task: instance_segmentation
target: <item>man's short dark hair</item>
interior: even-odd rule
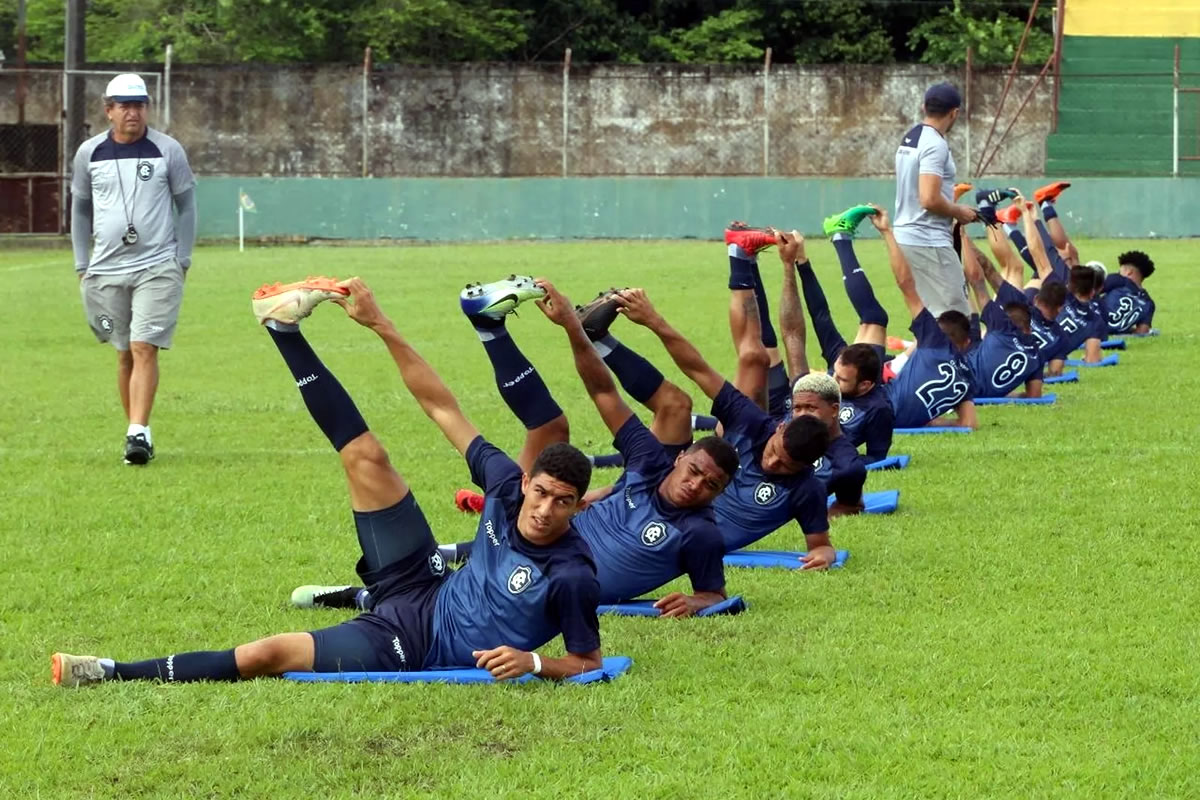
[[[1124,265],[1131,266],[1139,271],[1143,279],[1149,278],[1155,269],[1154,263],[1145,252],[1135,250],[1123,253],[1118,256],[1118,265]]]
[[[1003,308],[1015,326],[1023,330],[1028,330],[1031,326],[1031,315],[1028,305],[1022,302],[1013,301],[1005,304]]]
[[[966,315],[956,310],[947,310],[937,317],[937,321],[943,332],[957,344],[969,340],[970,336],[970,321]]]
[[[1066,301],[1067,291],[1065,285],[1055,280],[1054,282],[1044,283],[1037,292],[1036,299],[1049,308],[1061,308]]]
[[[826,454],[829,443],[829,432],[825,423],[811,415],[803,415],[790,420],[784,430],[783,437],[784,449],[792,460],[801,464],[811,464]]]
[[[739,461],[737,451],[727,440],[711,434],[696,441],[688,447],[686,452],[691,453],[701,451],[705,452],[711,457],[718,468],[727,475],[728,479],[732,480],[739,467]]]
[[[1078,295],[1091,293],[1095,288],[1098,272],[1087,266],[1075,266],[1070,269],[1068,280],[1068,289],[1073,294]]]
[[[549,445],[540,452],[530,471],[531,478],[543,473],[555,479],[570,485],[578,491],[578,495],[581,500],[589,488],[593,464],[583,452],[568,443],[560,442]]]
[[[857,372],[857,382],[868,380],[876,383],[880,381],[881,362],[877,350],[871,344],[858,343],[848,346],[839,354],[839,358],[843,363],[854,367]]]

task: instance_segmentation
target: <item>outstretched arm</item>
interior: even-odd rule
[[[891,268],[898,287],[903,295],[911,317],[916,318],[926,307],[917,292],[914,278],[907,260],[895,239],[886,210],[879,206],[871,204],[878,212],[868,218],[881,234],[886,244]]]
[[[783,267],[783,278],[779,311],[781,337],[785,347],[788,374],[795,378],[807,374],[810,370],[806,354],[806,330],[805,317],[798,290],[795,265],[807,261],[803,236],[794,230],[790,234],[782,234],[782,242],[779,246],[779,254]]]
[[[589,396],[609,430],[615,435],[634,414],[622,398],[608,369],[584,331],[582,325],[569,300],[546,279],[538,279],[534,282],[546,291],[546,297],[535,302],[549,320],[565,329],[572,351],[577,371]]]
[[[352,278],[338,284],[351,290],[347,300],[335,300],[353,320],[377,333],[386,345],[398,368],[405,385],[429,418],[435,422],[452,445],[464,456],[471,442],[480,434],[463,413],[452,393],[434,370],[401,335],[392,322],[382,311],[370,290],[360,278]]]
[[[619,311],[632,321],[649,329],[657,335],[676,364],[710,399],[715,399],[726,382],[725,378],[708,364],[692,344],[669,324],[654,307],[642,289],[627,289],[618,292],[616,296],[621,306]]]

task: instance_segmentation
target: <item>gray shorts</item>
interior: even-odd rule
[[[86,319],[99,342],[110,342],[117,350],[127,351],[132,341],[149,343],[163,349],[170,348],[182,301],[184,280],[183,270],[174,258],[127,274],[106,275],[84,274],[80,287]]]
[[[900,244],[901,248],[909,264],[915,280],[917,292],[928,310],[935,317],[948,310],[957,310],[966,315],[970,314],[967,298],[967,288],[960,259],[952,246],[940,247],[919,246]]]

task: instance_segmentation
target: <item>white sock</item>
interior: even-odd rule
[[[909,359],[911,353],[905,352],[898,355],[890,362],[893,373],[897,375],[901,372]]]
[[[298,323],[286,323],[271,319],[267,319],[264,323],[265,326],[280,332],[297,332],[301,329]]]
[[[148,444],[152,444],[151,432],[149,426],[145,426],[138,424],[130,423],[127,430],[127,436],[135,436],[140,434],[144,436]]]

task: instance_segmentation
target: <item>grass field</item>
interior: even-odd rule
[[[293,610],[286,601],[295,584],[352,580],[357,551],[339,462],[310,419],[281,360],[249,312],[249,293],[262,282],[319,273],[364,276],[405,333],[455,389],[466,412],[494,442],[515,452],[523,431],[498,399],[482,348],[456,308],[462,284],[519,272],[547,275],[577,301],[608,285],[640,285],[720,369],[731,371],[724,247],[697,242],[478,245],[390,248],[199,249],[174,349],[165,355],[153,427],[159,458],[145,470],[121,465],[124,426],[114,386],[115,356],[86,330],[67,251],[0,251],[7,309],[0,319],[4,413],[0,415],[0,538],[4,578],[0,601],[0,797],[639,797],[1198,796],[1200,755],[1197,453],[1200,423],[1197,353],[1200,243],[1083,241],[1082,256],[1114,264],[1117,251],[1141,245],[1160,267],[1150,283],[1164,336],[1131,342],[1117,369],[1086,370],[1053,407],[980,409],[981,429],[971,436],[899,438],[893,452],[913,454],[907,471],[870,474],[868,489],[901,489],[897,515],[836,521],[834,543],[853,552],[847,569],[826,574],[731,570],[728,586],[752,605],[744,616],[678,622],[608,618],[602,622],[605,652],[634,657],[631,674],[602,686],[311,686],[268,680],[237,684],[113,684],[72,692],[50,686],[49,655],[56,649],[128,660],[233,645],[271,633],[325,626],[347,614]],[[304,325],[311,342],[349,390],[411,484],[443,542],[471,535],[474,523],[452,509],[452,492],[469,481],[465,467],[407,394],[380,342],[328,305]],[[577,381],[563,335],[532,307],[509,325],[569,414],[578,445],[608,451],[608,438]],[[861,257],[894,321],[907,321],[878,240],[859,243]],[[845,331],[852,322],[830,245],[814,240],[808,249]],[[613,333],[645,353],[704,404],[646,332],[619,320]],[[766,546],[800,548],[804,540],[793,526],[764,541]],[[762,258],[769,293],[778,293],[778,260]]]

